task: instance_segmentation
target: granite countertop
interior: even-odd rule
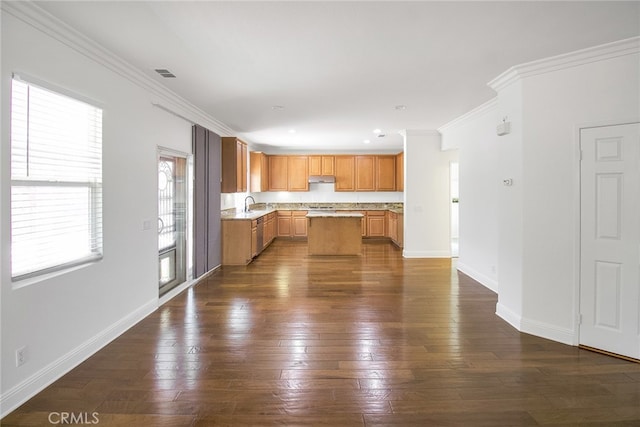
[[[329,217],[336,218],[355,217],[362,218],[364,215],[360,213],[354,212],[329,211],[316,210],[312,210],[307,213],[306,218]]]
[[[345,211],[353,212],[354,211],[369,211],[382,210],[403,214],[403,207],[402,203],[311,203],[305,202],[303,203],[258,203],[251,205],[251,209],[247,212],[238,212],[234,209],[222,210],[221,220],[253,220],[273,212],[280,210],[290,210],[316,212],[323,215],[311,215],[314,216],[345,216]],[[361,216],[363,215],[355,212],[353,216]],[[334,215],[326,215],[328,213],[334,213]],[[335,215],[337,213],[342,215]]]
[[[277,209],[267,208],[265,209],[261,209],[251,210],[247,212],[227,212],[229,213],[224,212],[221,216],[221,220],[253,220],[273,212],[276,212]]]

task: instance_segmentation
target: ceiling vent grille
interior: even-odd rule
[[[163,77],[166,78],[175,78],[176,76],[168,70],[166,69],[155,69],[155,71]]]

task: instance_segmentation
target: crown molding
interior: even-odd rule
[[[640,53],[640,36],[587,48],[572,52],[517,65],[510,68],[486,84],[497,92],[518,80],[529,77],[561,70],[618,57],[636,54]]]
[[[462,115],[454,119],[438,128],[437,131],[442,134],[453,129],[463,126],[476,118],[496,109],[498,105],[498,99],[499,98],[495,97],[490,100],[484,103]]]
[[[0,1],[0,7],[3,13],[7,13],[40,31],[131,82],[146,91],[152,96],[151,103],[165,105],[190,121],[201,125],[223,136],[232,136],[237,133],[228,126],[214,118],[179,95],[150,78],[140,70],[70,26],[42,9],[30,1]]]
[[[399,130],[398,133],[405,138],[412,136],[440,136],[440,133],[436,130],[413,129],[406,129],[404,130]]]

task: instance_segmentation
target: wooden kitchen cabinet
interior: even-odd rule
[[[269,160],[267,155],[262,152],[250,152],[249,172],[250,178],[249,187],[251,192],[263,192],[269,190]]]
[[[287,167],[288,171],[287,175],[288,183],[288,191],[309,191],[309,167],[308,156],[288,156],[288,165]]]
[[[292,211],[292,237],[307,237],[308,230],[307,229],[307,220],[306,216],[308,211]]]
[[[268,214],[265,223],[264,228],[264,236],[265,246],[271,243],[276,236],[276,212],[271,212],[273,213]]]
[[[355,156],[355,191],[375,191],[375,164],[376,166],[375,156],[369,155],[364,156]]]
[[[243,192],[247,190],[247,144],[235,137],[221,137],[221,154],[222,172],[221,193],[228,193]]]
[[[375,157],[375,187],[376,191],[396,191],[396,155],[379,155]]]
[[[251,262],[255,252],[254,242],[257,238],[257,228],[255,235],[254,233],[251,220],[227,220],[222,222],[222,265],[245,265]]]
[[[287,191],[288,187],[288,161],[287,156],[277,156],[273,155],[268,157],[268,177],[269,175],[268,184],[269,191]]]
[[[387,216],[388,218],[387,223],[388,227],[387,228],[387,235],[393,242],[397,241],[397,213],[393,212],[388,212]]]
[[[355,191],[355,156],[341,155],[339,156],[335,156],[335,191]]]
[[[309,175],[316,176],[335,176],[334,162],[335,164],[335,156],[313,155],[309,157]]]
[[[402,152],[396,155],[396,191],[404,191],[404,153]]]
[[[386,211],[366,211],[367,225],[367,237],[386,237]]]
[[[269,163],[269,183],[268,187],[270,191],[308,191],[308,156],[277,156],[268,156]]]
[[[277,237],[290,237],[292,234],[292,222],[291,211],[277,211]]]
[[[251,253],[252,258],[256,256],[258,253],[258,241],[257,224],[257,220],[252,220],[251,223]]]

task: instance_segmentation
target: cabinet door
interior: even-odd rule
[[[385,211],[367,211],[367,237],[385,237],[385,217],[386,219]]]
[[[307,211],[294,211],[292,216],[293,228],[293,237],[307,237],[307,219],[306,217]]]
[[[323,156],[309,156],[309,175],[313,176],[317,176],[322,175],[322,160]]]
[[[376,165],[376,191],[396,191],[396,156],[392,155],[380,156],[375,157]]]
[[[335,191],[355,191],[355,156],[335,156]]]
[[[251,236],[251,251],[252,257],[255,257],[258,253],[257,246],[258,248],[257,233],[257,221],[253,219],[252,223]]]
[[[375,191],[375,156],[356,156],[355,159],[356,170],[355,181],[355,191]]]
[[[245,192],[247,189],[247,146],[242,142],[238,140],[236,143],[236,192]]]
[[[393,212],[389,212],[388,217],[388,237],[390,237],[392,241],[397,242],[397,214]]]
[[[269,191],[287,191],[287,184],[288,162],[286,156],[269,156]]]
[[[292,233],[291,211],[278,211],[276,219],[277,219],[277,237],[291,237]]]
[[[399,153],[396,157],[396,191],[404,191],[404,153]]]
[[[308,156],[288,156],[288,191],[309,191],[309,181],[308,183],[309,169]]]
[[[333,176],[335,173],[334,162],[335,164],[335,157],[333,156],[321,156],[321,175],[328,176]]]
[[[247,166],[246,157],[247,153],[246,148],[246,144],[234,137],[223,137],[221,140],[221,160],[222,172],[221,193],[230,193],[246,191],[246,182]]]
[[[261,152],[250,152],[250,163],[249,167],[250,171],[250,192],[259,192],[268,191],[268,160],[266,155]]]

